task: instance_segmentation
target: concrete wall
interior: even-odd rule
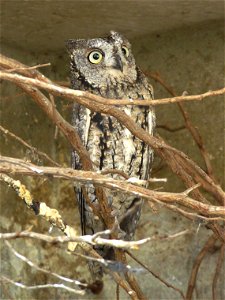
[[[198,24],[182,26],[166,30],[136,35],[131,39],[136,60],[143,70],[159,72],[164,80],[173,87],[178,95],[186,91],[190,94],[198,94],[224,86],[224,25],[222,20],[207,20]],[[154,213],[146,202],[136,237],[138,239],[157,234],[162,235],[173,234],[188,228],[189,233],[173,239],[148,243],[133,253],[163,278],[185,292],[187,283],[194,260],[210,233],[204,223],[192,222],[179,215],[159,206]],[[1,124],[65,166],[70,166],[70,147],[60,132],[55,139],[55,128],[33,101],[12,84],[2,82]],[[223,173],[224,141],[224,97],[207,98],[202,102],[192,102],[185,105],[194,125],[198,127],[211,158],[215,174],[219,182],[224,182]],[[61,274],[80,279],[89,278],[85,262],[51,245],[26,239],[11,241],[14,247],[33,261]],[[68,224],[79,228],[79,219],[71,183],[58,180],[18,177],[28,186],[36,198],[59,210]],[[50,226],[40,218],[35,217],[9,188],[1,183],[1,232],[10,232],[27,229],[32,225],[32,231],[47,233]],[[41,70],[53,80],[68,80],[68,58],[63,45],[56,51],[34,51],[16,48],[5,36],[1,52],[28,65],[51,62],[51,67]],[[35,271],[11,254],[3,242],[1,248],[1,272],[9,277],[30,285],[52,282],[55,280]],[[47,290],[27,291],[3,283],[1,291],[1,299],[80,299],[78,296],[52,289]],[[215,251],[207,256],[200,269],[194,299],[212,299],[211,284],[219,251]],[[172,145],[185,152],[203,167],[204,165],[199,151],[187,130],[183,129],[172,133],[158,128],[158,133]],[[172,289],[168,288],[150,274],[140,274],[137,279],[149,299],[180,299],[180,295]],[[5,136],[1,136],[1,150],[3,155],[29,159],[41,165],[43,161],[33,155],[15,141]],[[177,105],[157,106],[157,124],[177,127],[184,124]],[[186,188],[164,164],[161,170],[154,176],[165,177],[169,180],[163,187],[165,191],[181,191]],[[111,278],[106,276],[106,285],[100,299],[115,299],[115,286]],[[57,107],[66,119],[70,120],[71,109],[64,100],[56,98]],[[156,98],[167,97],[168,93],[157,83],[150,79],[154,87]],[[223,298],[222,275],[217,290],[218,300]],[[154,168],[158,167],[160,160],[156,156]],[[127,299],[122,290],[120,299]],[[94,295],[88,295],[83,298],[93,299]],[[52,230],[55,235],[60,233],[56,230]],[[130,259],[131,266],[137,265]],[[153,189],[160,185],[153,185]]]

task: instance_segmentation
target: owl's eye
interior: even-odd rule
[[[97,64],[101,62],[103,58],[103,56],[101,52],[96,50],[95,50],[91,52],[90,53],[88,56],[89,61],[93,64]]]
[[[123,54],[127,57],[129,56],[129,51],[127,47],[126,46],[122,46],[122,50]]]

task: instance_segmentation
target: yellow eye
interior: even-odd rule
[[[127,47],[126,46],[122,46],[122,51],[124,55],[124,56],[128,57],[129,55],[129,51]]]
[[[96,50],[95,50],[91,52],[90,53],[88,56],[89,61],[93,64],[97,64],[101,62],[103,58],[103,56],[101,52]]]

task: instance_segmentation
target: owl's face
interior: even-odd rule
[[[111,31],[109,36],[104,38],[99,38],[86,40],[82,39],[74,40],[68,40],[67,45],[71,58],[71,66],[73,71],[79,73],[78,80],[83,80],[94,88],[116,86],[117,82],[124,83],[131,83],[136,82],[137,74],[135,61],[131,51],[131,46],[127,39],[118,33],[113,31]]]

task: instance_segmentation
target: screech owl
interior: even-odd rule
[[[153,99],[153,90],[146,77],[136,65],[131,49],[131,45],[127,39],[117,32],[111,31],[109,36],[103,38],[87,39],[72,39],[67,41],[67,48],[69,52],[71,60],[70,66],[71,74],[71,84],[73,89],[82,90],[107,98],[122,99]],[[93,113],[88,109],[76,103],[73,109],[73,115],[72,122],[79,134],[90,155],[95,171],[117,170],[119,173],[112,173],[109,175],[115,179],[121,179],[119,172],[124,174],[128,177],[134,177],[145,180],[149,178],[153,157],[153,150],[137,138],[113,117],[97,113]],[[132,239],[140,216],[142,204],[142,200],[134,196],[130,196],[120,192],[106,190],[107,201],[112,208],[113,212],[117,219],[122,233],[121,238],[128,240]],[[82,234],[92,234],[106,229],[105,225],[100,219],[95,217],[91,209],[86,202],[84,195],[80,187],[76,187],[76,192],[80,211],[81,219]],[[129,106],[119,107],[136,122],[141,127],[153,135],[155,125],[155,116],[153,108],[149,106]],[[89,185],[86,189],[88,198],[94,205],[98,206],[94,185]],[[105,258],[109,259],[113,259],[113,252],[105,247],[96,247],[97,251]],[[72,166],[76,169],[82,168],[77,152],[73,151],[72,156]],[[99,270],[96,271],[92,263],[91,270],[94,276],[101,273]]]

